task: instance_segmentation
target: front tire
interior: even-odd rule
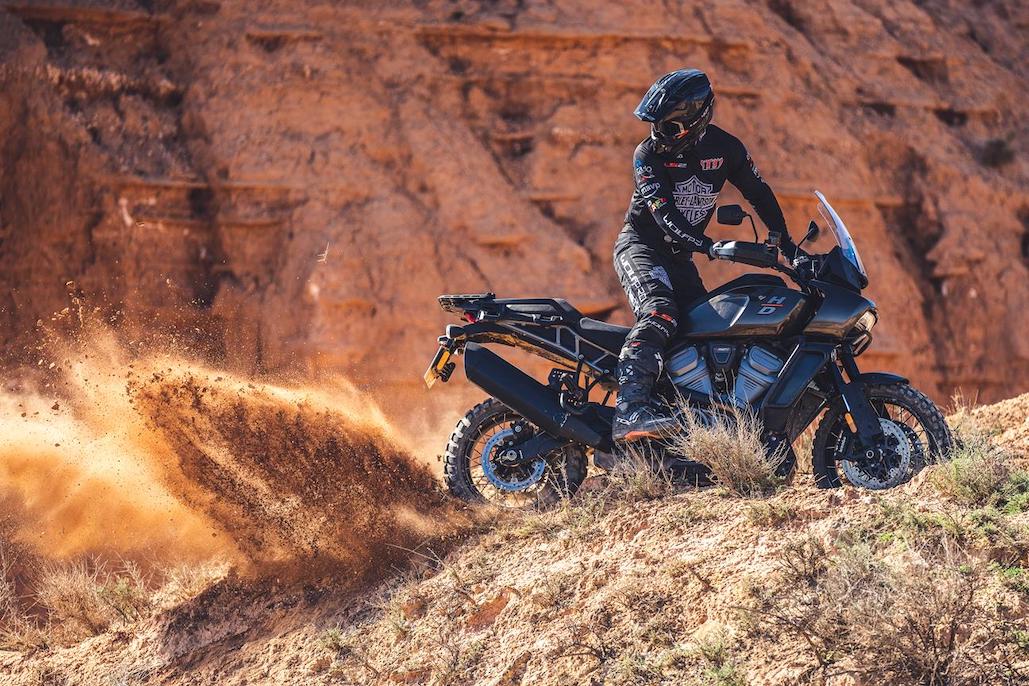
[[[927,465],[946,459],[954,446],[954,439],[940,410],[927,396],[905,383],[867,384],[865,392],[885,428],[895,425],[894,435],[905,437],[904,453],[906,468],[899,483],[905,482]],[[836,398],[830,404],[819,424],[813,441],[812,460],[816,485],[821,488],[837,488],[844,483],[843,467],[854,470],[853,463],[845,463],[847,450],[854,438],[844,419],[845,410],[841,398]],[[897,485],[896,480],[884,481],[879,486],[873,477],[860,484],[868,488],[887,488]]]
[[[519,509],[545,509],[574,494],[585,479],[588,463],[584,446],[570,445],[545,456],[538,477],[534,468],[528,467],[521,473],[498,474],[496,465],[490,460],[496,451],[494,439],[519,426],[528,431],[539,431],[523,418],[498,400],[491,398],[475,406],[458,422],[447,446],[444,457],[444,481],[453,495],[469,503],[490,504]],[[525,483],[525,487],[515,487],[511,484]],[[539,469],[539,463],[533,463]]]

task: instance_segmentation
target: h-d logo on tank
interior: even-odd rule
[[[757,313],[759,315],[769,315],[776,312],[777,308],[781,307],[785,304],[786,296],[773,296],[768,298],[766,302],[763,303]]]

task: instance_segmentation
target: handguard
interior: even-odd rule
[[[719,259],[746,264],[759,267],[772,267],[778,264],[778,249],[774,246],[761,243],[738,241],[728,241],[712,248],[712,254]]]

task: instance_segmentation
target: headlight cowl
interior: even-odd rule
[[[877,313],[873,310],[868,310],[860,317],[856,325],[856,329],[863,332],[870,332],[877,322],[878,318]]]

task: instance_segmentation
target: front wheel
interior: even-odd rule
[[[953,447],[953,437],[939,408],[926,396],[906,383],[868,384],[865,389],[866,395],[879,417],[884,439],[881,459],[871,462],[861,459],[856,450],[856,435],[850,431],[845,419],[845,409],[840,398],[832,402],[818,425],[813,444],[813,468],[816,484],[822,488],[840,487],[844,481],[856,486],[877,490],[891,488],[905,482],[927,465],[945,459]]]
[[[527,509],[545,509],[574,494],[585,479],[587,470],[587,458],[583,446],[569,445],[541,457],[526,465],[506,466],[498,459],[507,446],[529,437],[539,429],[496,399],[489,399],[471,409],[458,423],[447,446],[444,458],[444,480],[451,493],[466,502],[495,504],[504,507]]]

